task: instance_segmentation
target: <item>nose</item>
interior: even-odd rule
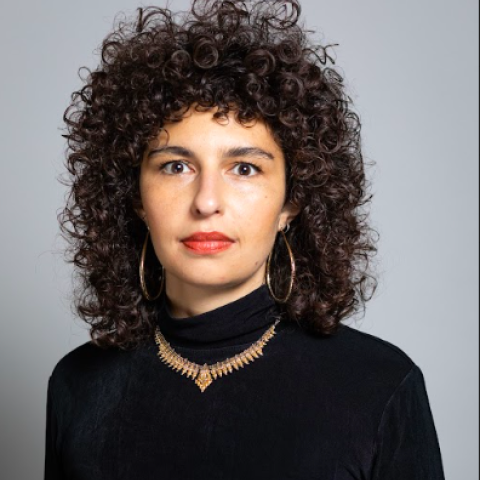
[[[220,173],[217,170],[212,169],[208,170],[203,170],[200,174],[195,183],[195,189],[192,205],[194,215],[208,216],[218,212],[222,211],[223,207],[222,201],[222,187],[223,181]]]

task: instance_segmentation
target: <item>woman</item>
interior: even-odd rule
[[[421,370],[403,351],[387,342],[340,323],[363,308],[376,286],[368,264],[376,248],[365,210],[369,200],[360,143],[360,123],[346,95],[342,77],[329,65],[328,46],[315,46],[299,25],[300,5],[294,0],[281,2],[195,1],[190,13],[177,16],[164,8],[141,8],[135,21],[121,23],[103,43],[101,66],[91,74],[65,114],[70,152],[67,164],[71,179],[71,195],[61,219],[81,281],[77,299],[77,311],[91,326],[92,341],[67,355],[56,367],[49,382],[45,479],[166,479],[171,480],[202,479],[443,480],[440,449]]]

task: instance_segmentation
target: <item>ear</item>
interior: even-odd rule
[[[140,200],[136,200],[138,201],[134,201],[134,203],[133,208],[135,212],[140,219],[145,222],[146,217],[146,213]]]
[[[139,218],[143,221],[145,221],[145,212],[143,208],[136,208],[135,211]]]
[[[282,210],[282,212],[280,216],[280,228],[284,227],[292,222],[296,216],[300,213],[301,209],[297,206],[291,202],[287,202],[284,206]]]

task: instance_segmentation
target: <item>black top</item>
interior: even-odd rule
[[[402,350],[384,340],[342,325],[336,335],[327,338],[311,335],[294,322],[282,321],[276,328],[276,333],[264,347],[263,355],[238,370],[218,378],[202,392],[192,379],[182,375],[161,361],[154,341],[133,351],[104,350],[87,343],[68,354],[56,366],[49,383],[46,446],[45,480],[292,480],[444,480],[441,454],[422,372]],[[197,363],[214,363],[241,352],[257,340],[275,321],[276,306],[265,284],[246,296],[209,312],[183,319],[172,318],[163,293],[159,325],[166,338],[179,354]]]

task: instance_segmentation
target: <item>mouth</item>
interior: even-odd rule
[[[183,239],[182,242],[189,251],[197,254],[206,255],[218,253],[227,250],[236,242],[221,232],[214,231],[212,232],[196,232],[188,237]]]
[[[184,242],[215,242],[234,242],[234,240],[230,238],[226,235],[220,232],[215,231],[211,232],[195,232],[188,237],[181,240]]]
[[[204,241],[186,240],[182,242],[186,248],[195,253],[200,254],[213,254],[221,252],[226,250],[232,246],[235,243],[231,241]]]

